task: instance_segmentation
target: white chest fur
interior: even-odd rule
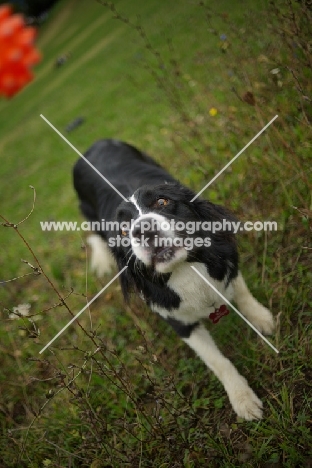
[[[178,294],[181,299],[180,308],[169,311],[156,305],[152,305],[152,310],[158,313],[164,318],[171,317],[186,323],[191,323],[207,317],[212,312],[221,305],[224,304],[224,300],[191,268],[191,265],[195,267],[218,291],[230,301],[233,296],[233,288],[231,284],[225,289],[225,282],[216,281],[210,277],[204,264],[196,262],[192,263],[183,262],[174,269],[167,284],[172,290]]]

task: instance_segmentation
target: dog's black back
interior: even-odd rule
[[[175,179],[160,166],[149,156],[130,145],[114,139],[107,139],[98,141],[91,146],[84,155],[93,166],[126,198],[130,196],[140,187],[147,184],[153,185],[167,183],[178,183]],[[74,166],[74,186],[80,198],[80,209],[89,221],[96,221],[100,219],[110,220],[114,218],[116,209],[122,200],[119,194],[110,187],[106,182],[84,159],[80,158]]]

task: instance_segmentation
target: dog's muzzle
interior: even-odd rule
[[[134,222],[130,232],[131,243],[133,251],[138,258],[147,266],[153,266],[157,271],[164,272],[170,270],[170,266],[179,261],[186,258],[187,254],[184,248],[178,247],[173,244],[176,237],[175,231],[171,229],[169,220],[161,215],[155,214],[150,215],[148,214],[140,217]]]

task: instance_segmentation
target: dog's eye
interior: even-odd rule
[[[159,198],[156,203],[158,207],[159,206],[160,207],[168,205],[169,201],[168,199],[163,198]]]

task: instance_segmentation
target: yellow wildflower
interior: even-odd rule
[[[210,116],[214,117],[215,116],[217,115],[218,111],[216,108],[212,107],[209,111]]]

